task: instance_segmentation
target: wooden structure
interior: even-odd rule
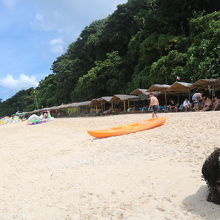
[[[212,96],[215,96],[215,91],[220,90],[220,77],[217,79],[201,79],[192,84],[184,82],[176,82],[171,85],[163,84],[156,84],[152,85],[149,89],[136,89],[130,93],[132,95],[117,94],[119,95],[101,97],[101,98],[94,99],[90,101],[79,102],[67,104],[63,104],[59,106],[55,106],[47,108],[38,109],[30,112],[23,113],[27,115],[38,113],[45,111],[58,111],[64,109],[76,109],[73,111],[80,115],[81,111],[81,108],[90,108],[95,105],[96,109],[96,113],[98,112],[98,108],[101,107],[102,112],[105,111],[105,104],[107,103],[111,104],[111,109],[114,113],[114,104],[123,103],[124,107],[124,113],[128,107],[129,108],[131,101],[139,101],[148,99],[149,93],[153,92],[157,95],[163,93],[161,94],[165,94],[165,105],[167,105],[167,94],[187,94],[188,92],[190,98],[190,93],[193,88],[195,90],[198,89],[208,90],[210,94],[212,91]]]
[[[130,106],[130,102],[133,101],[139,101],[140,99],[139,97],[132,95],[127,95],[120,94],[112,96],[111,101],[112,103],[116,103],[123,102],[124,108],[124,112],[126,112],[126,107],[129,108]]]
[[[151,86],[148,90],[150,92],[159,92],[164,94],[165,96],[165,105],[167,105],[167,91],[170,87],[170,85],[164,84],[155,84]]]
[[[192,88],[192,83],[180,82],[176,82],[172,84],[166,91],[167,93],[172,94],[188,94],[189,98],[190,101],[191,93],[190,95]]]
[[[215,91],[220,90],[220,78],[216,79],[201,79],[192,84],[192,86],[194,89],[198,89],[207,90],[209,91],[209,95],[212,95],[213,98],[215,95]]]

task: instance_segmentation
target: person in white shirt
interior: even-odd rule
[[[192,100],[194,104],[194,110],[198,112],[199,110],[199,103],[202,99],[202,93],[194,93],[192,97]]]
[[[191,104],[189,100],[187,99],[185,99],[183,103],[183,106],[185,111],[189,111],[191,107]]]

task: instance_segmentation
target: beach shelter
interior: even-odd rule
[[[91,101],[86,101],[82,102],[74,103],[77,108],[78,108],[78,112],[81,113],[81,108],[86,108],[90,106],[91,105]]]
[[[199,88],[201,89],[208,90],[210,95],[211,92],[213,97],[215,95],[215,91],[220,89],[220,78],[217,79],[201,79],[197,81],[194,83],[193,83],[192,87],[195,89],[199,89]]]
[[[134,95],[147,95],[145,96],[149,95],[150,91],[149,93],[147,89],[138,89],[140,88],[134,90],[129,94]]]
[[[156,92],[154,91],[162,92],[162,93],[166,91],[170,86],[171,85],[163,84],[153,84],[148,90],[148,92]]]
[[[134,95],[136,95],[143,101],[148,99],[150,92],[149,93],[147,89],[139,89],[139,88],[134,90],[129,94]]]
[[[98,111],[98,107],[101,107],[102,109],[102,105],[99,98],[95,99],[92,99],[90,104],[91,106],[95,106],[96,114]]]
[[[203,79],[197,80],[194,84],[193,82],[193,86],[192,84],[193,88],[201,88],[208,89],[208,87],[218,87],[219,89],[220,85],[220,78],[216,79]]]
[[[192,88],[192,83],[180,82],[176,82],[174,83],[167,89],[167,93],[174,94],[188,94],[189,96],[189,101],[190,99],[190,92]]]
[[[164,84],[155,84],[151,86],[148,90],[150,92],[157,92],[164,93],[165,95],[165,105],[167,105],[167,91],[170,87],[170,85]]]
[[[107,97],[102,97],[99,99],[101,103],[102,102],[111,102],[112,96],[105,96]]]
[[[100,102],[104,112],[106,109],[105,110],[106,106],[106,103],[111,103],[111,108],[113,112],[114,108],[112,100],[111,102],[112,97],[113,96],[107,96],[99,98],[99,102]]]
[[[123,102],[124,106],[124,112],[126,112],[126,102],[127,104],[129,109],[130,101],[139,101],[140,99],[139,97],[132,95],[128,95],[118,94],[113,96],[112,96],[111,100],[114,104],[115,103]]]
[[[133,95],[137,95],[140,99],[141,103],[141,106],[146,106],[148,102],[150,91],[149,93],[147,89],[142,89],[138,88],[134,90],[129,94]]]

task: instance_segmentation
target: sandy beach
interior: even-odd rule
[[[206,202],[207,188],[205,183],[201,178],[201,168],[205,159],[216,147],[220,147],[220,112],[178,113],[160,114],[167,118],[167,123],[161,127],[127,135],[102,139],[95,139],[87,134],[87,129],[100,129],[134,122],[150,118],[151,114],[134,114],[97,117],[73,118],[57,119],[48,123],[33,126],[29,126],[24,122],[0,126],[0,169],[0,219],[45,220],[108,220],[112,219],[143,220],[153,219],[160,220],[172,220],[176,219],[193,220],[207,219],[212,220],[220,219],[220,206]]]

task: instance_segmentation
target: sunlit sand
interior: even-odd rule
[[[206,202],[207,189],[204,181],[201,180],[201,167],[206,157],[212,152],[215,147],[220,147],[220,112],[199,113],[178,113],[160,114],[167,118],[167,123],[163,126],[153,129],[127,135],[101,139],[96,139],[88,135],[86,131],[90,129],[102,129],[143,120],[150,118],[151,114],[134,114],[98,117],[56,119],[51,122],[32,126],[28,126],[25,122],[0,126],[0,165],[1,169],[0,176],[0,219],[29,219],[34,220],[45,219],[49,220],[60,219],[80,219],[84,220],[103,219],[107,220],[111,219],[142,220],[155,219],[159,220],[166,219],[180,219],[184,220],[201,219],[217,219],[220,214],[219,206]]]

